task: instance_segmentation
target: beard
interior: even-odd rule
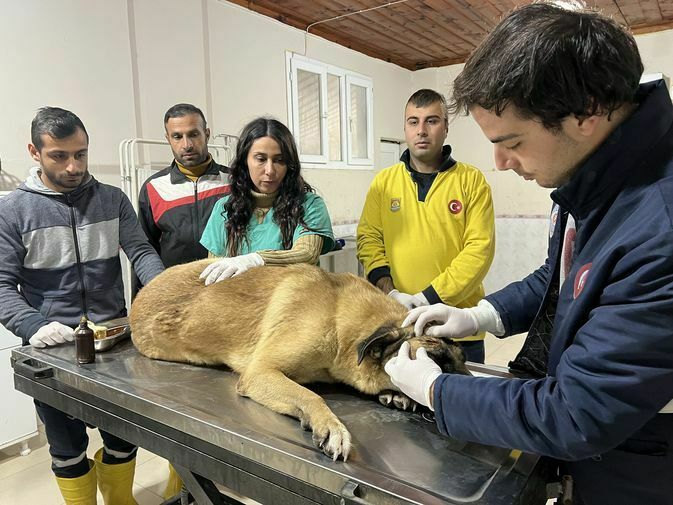
[[[60,188],[60,192],[68,192],[77,188],[88,179],[88,169],[85,169],[82,173],[75,175],[68,175],[64,173],[54,174],[42,169],[40,172],[41,179],[46,177],[51,187]]]

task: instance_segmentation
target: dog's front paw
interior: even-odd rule
[[[350,450],[351,442],[351,435],[343,424],[334,415],[334,418],[323,422],[312,422],[314,444],[328,456],[335,461],[340,457],[346,462]]]
[[[390,390],[386,390],[379,394],[378,399],[381,404],[388,407],[394,407],[401,410],[408,411],[410,410],[415,412],[418,404],[412,399],[400,392]]]

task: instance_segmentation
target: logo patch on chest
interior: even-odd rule
[[[449,212],[455,215],[455,214],[459,214],[463,209],[463,205],[461,201],[454,199],[455,200],[451,200],[448,204],[448,208]]]
[[[390,206],[390,210],[393,212],[398,212],[401,208],[401,198],[391,198]]]
[[[592,264],[593,263],[589,263],[582,266],[577,272],[575,277],[574,284],[573,298],[576,300],[581,293],[586,283]]]

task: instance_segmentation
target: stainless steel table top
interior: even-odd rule
[[[208,368],[148,359],[138,353],[130,341],[125,341],[106,353],[96,355],[95,364],[76,365],[74,345],[69,345],[48,349],[20,348],[12,353],[15,360],[33,358],[33,362],[53,368],[54,377],[47,380],[51,387],[92,395],[112,406],[118,406],[204,442],[204,446],[226,450],[317,487],[338,493],[345,481],[361,483],[403,503],[467,503],[500,504],[519,503],[517,497],[534,475],[538,457],[509,450],[462,442],[441,435],[428,414],[402,412],[381,406],[376,400],[341,385],[316,385],[310,387],[319,393],[351,432],[353,445],[347,462],[334,462],[312,445],[311,433],[301,430],[298,420],[278,414],[234,392],[238,376],[225,368]]]

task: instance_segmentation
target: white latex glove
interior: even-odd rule
[[[206,286],[240,274],[251,268],[264,265],[264,260],[257,252],[233,257],[223,258],[208,265],[203,271],[200,276],[201,279],[205,279]]]
[[[443,373],[441,369],[432,359],[427,356],[426,350],[422,347],[418,348],[416,352],[416,359],[411,359],[409,355],[410,348],[408,342],[405,341],[400,348],[397,356],[390,359],[385,366],[385,371],[390,377],[393,383],[406,395],[418,403],[433,409],[430,394],[431,388],[437,378]]]
[[[487,300],[481,300],[476,307],[462,309],[440,304],[416,308],[410,311],[402,324],[403,328],[415,322],[414,329],[416,335],[421,336],[426,325],[433,322],[438,324],[431,326],[425,330],[425,334],[430,336],[452,338],[461,338],[474,335],[481,332],[487,331],[497,336],[504,335],[505,331],[500,316],[493,306]]]
[[[387,294],[408,309],[412,309],[415,307],[425,306],[429,303],[425,296],[420,292],[415,295],[412,295],[398,291],[397,289],[394,289]]]
[[[427,335],[437,337],[456,338],[460,338],[477,334],[479,331],[479,327],[477,319],[470,309],[464,309],[452,307],[444,304],[434,304],[436,305],[420,307],[411,310],[402,324],[403,328],[415,322],[414,329],[416,336]],[[425,328],[430,323],[434,323],[431,327]]]
[[[74,331],[73,329],[58,322],[52,322],[37,330],[29,339],[29,344],[37,348],[41,348],[58,345],[67,342],[72,342],[74,339]]]

